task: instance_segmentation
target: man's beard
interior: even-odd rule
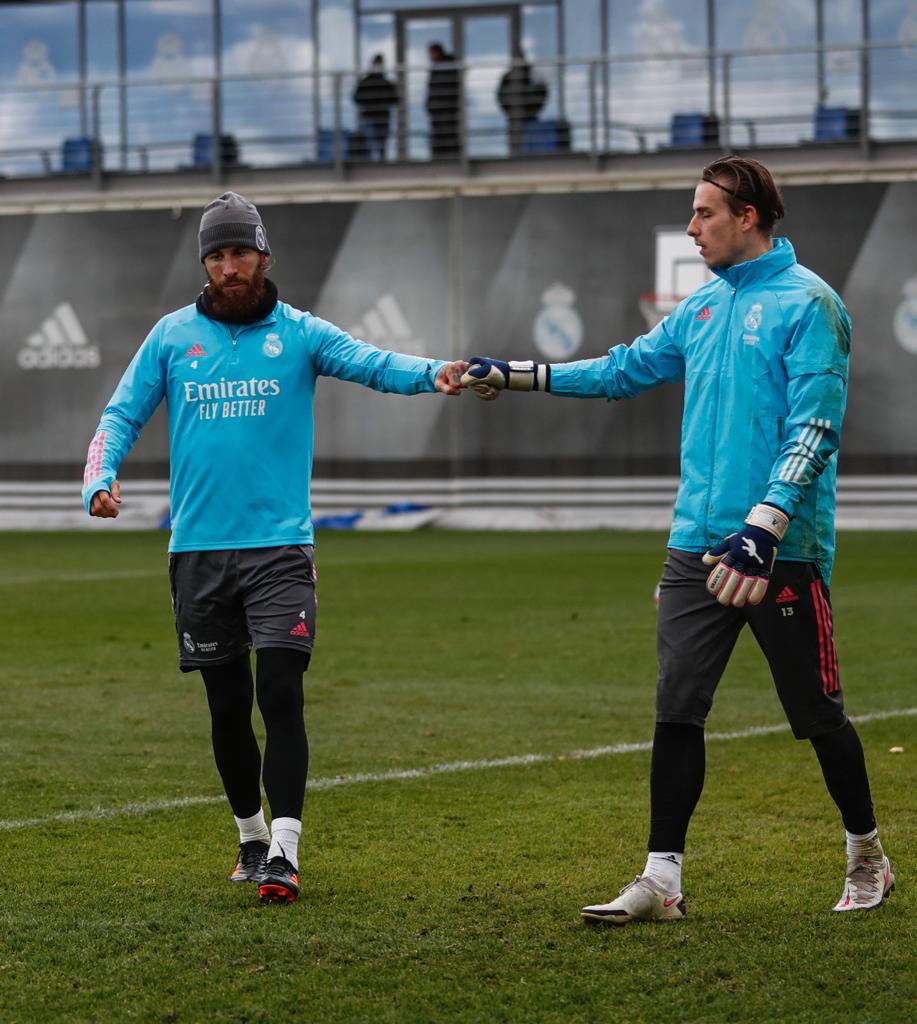
[[[224,289],[208,276],[209,286],[208,291],[210,302],[215,313],[224,317],[237,317],[244,318],[255,310],[264,298],[265,292],[265,279],[263,271],[259,266],[254,272],[251,282],[239,282],[243,287],[230,290]]]

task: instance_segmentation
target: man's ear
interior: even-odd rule
[[[760,220],[758,209],[750,204],[746,204],[743,211],[742,218],[742,231],[749,231],[758,228]]]

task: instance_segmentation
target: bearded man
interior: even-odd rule
[[[279,300],[276,286],[266,276],[272,254],[258,209],[243,197],[228,191],[205,207],[200,225],[199,256],[209,280],[195,302],[162,318],[139,348],[104,412],[89,449],[83,488],[84,505],[91,516],[116,518],[121,502],[119,467],[159,403],[165,399],[169,412],[171,537],[169,568],[181,671],[201,673],[210,707],[214,758],[239,830],[239,852],[231,881],[258,883],[261,902],[292,902],[299,894],[298,851],[308,763],[308,743],[303,717],[303,675],[309,665],[315,633],[314,535],[310,505],[314,391],[319,375],[354,381],[376,390],[408,395],[436,391],[455,396],[466,362],[452,363],[383,351]],[[264,762],[252,726],[254,697],[265,722]],[[273,819],[269,830],[262,807],[261,779]],[[249,655],[252,646],[257,653],[254,679]]]

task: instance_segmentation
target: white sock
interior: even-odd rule
[[[681,892],[681,877],[683,854],[674,852],[654,852],[649,853],[642,877],[649,877],[669,893],[675,894]]]
[[[845,831],[846,841],[846,849],[848,858],[854,858],[868,856],[884,856],[882,846],[878,836],[878,830],[874,829],[870,833],[859,835]]]
[[[271,839],[268,859],[281,855],[298,869],[298,844],[302,826],[300,820],[286,817],[274,818],[271,825]]]
[[[235,817],[235,821],[239,829],[240,843],[259,840],[269,844],[271,837],[265,819],[263,810],[259,809],[256,815],[246,818]]]

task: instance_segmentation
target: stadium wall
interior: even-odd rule
[[[284,298],[384,347],[444,358],[480,352],[553,361],[596,356],[648,329],[639,296],[660,287],[658,232],[670,228],[677,235],[690,214],[690,192],[647,189],[606,193],[494,196],[274,205],[263,210],[276,265],[272,273]],[[9,215],[2,218],[5,244],[0,252],[0,478],[9,482],[78,480],[97,417],[137,346],[161,314],[194,301],[203,277],[195,256],[199,209],[162,209]],[[676,473],[681,408],[678,388],[662,388],[633,402],[568,402],[541,396],[508,396],[496,403],[387,396],[330,380],[321,382],[316,405],[316,477],[325,479],[434,480],[505,478],[667,476]],[[841,292],[855,323],[851,387],[840,468],[842,474],[914,474],[917,464],[917,182],[790,185],[784,191],[790,214],[783,227],[803,261]],[[124,466],[124,479],[164,479],[167,475],[167,430],[160,410]]]

